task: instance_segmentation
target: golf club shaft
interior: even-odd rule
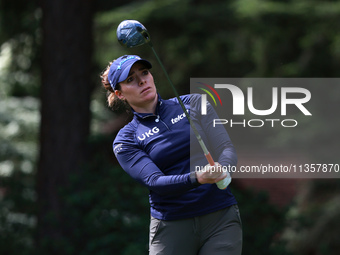
[[[152,50],[165,75],[173,90],[175,95],[185,114],[188,120],[190,125],[193,130],[196,137],[204,153],[204,154],[208,161],[211,166],[213,166],[216,164],[215,163],[212,157],[205,144],[197,130],[194,123],[192,121],[188,112],[179,96],[176,89],[171,80],[166,70],[156,52],[152,44],[150,42],[148,43]]]
[[[120,23],[117,29],[117,38],[120,44],[124,46],[129,48],[134,47],[145,44],[149,44],[155,56],[171,86],[178,101],[181,106],[184,113],[187,118],[192,129],[202,149],[207,160],[212,167],[215,163],[205,144],[197,130],[195,125],[191,119],[188,112],[183,103],[177,92],[177,91],[170,78],[155,50],[150,39],[150,36],[145,27],[139,22],[135,20],[125,20]],[[230,182],[231,178],[228,177],[216,183],[219,189],[226,189]]]

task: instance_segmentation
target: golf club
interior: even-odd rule
[[[139,46],[144,44],[148,44],[151,48],[166,77],[173,90],[174,93],[185,114],[196,137],[202,149],[204,154],[208,161],[211,166],[216,165],[212,157],[200,135],[197,130],[194,123],[192,122],[191,118],[178,94],[176,89],[171,80],[166,70],[156,52],[153,46],[151,41],[150,36],[146,28],[139,22],[135,20],[123,20],[117,28],[117,38],[120,44],[125,47],[130,48]],[[228,177],[216,183],[219,189],[226,189],[230,182],[230,178]]]

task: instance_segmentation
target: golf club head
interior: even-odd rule
[[[119,25],[117,29],[117,38],[120,44],[125,47],[130,48],[142,45],[146,43],[150,43],[150,37],[148,32],[146,28],[139,22],[135,20],[123,20]]]

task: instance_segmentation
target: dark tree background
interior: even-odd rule
[[[40,152],[37,176],[38,213],[37,238],[39,251],[44,255],[48,251],[53,254],[71,254],[64,250],[70,234],[74,228],[74,224],[69,215],[69,208],[61,191],[70,185],[70,174],[76,174],[80,179],[84,173],[83,167],[86,163],[88,147],[87,142],[89,134],[90,114],[90,97],[94,86],[91,78],[93,45],[92,34],[93,1],[89,0],[64,1],[66,0],[57,1],[43,0],[41,6],[43,15],[42,22],[42,64],[41,109]],[[77,189],[82,187],[73,187]]]

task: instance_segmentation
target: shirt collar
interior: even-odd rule
[[[158,100],[156,108],[156,114],[150,113],[139,113],[135,111],[131,108],[132,111],[135,117],[142,118],[142,119],[145,118],[152,116],[157,116],[158,114],[160,105],[162,105],[163,101],[159,93],[157,93],[158,97]]]

